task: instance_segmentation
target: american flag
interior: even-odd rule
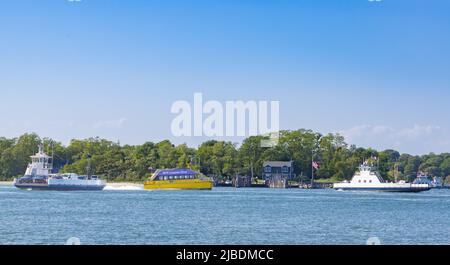
[[[318,163],[314,161],[312,163],[313,168],[317,170],[318,170],[320,166],[319,163]]]

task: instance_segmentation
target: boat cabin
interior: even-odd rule
[[[413,184],[425,184],[432,185],[433,183],[433,181],[426,175],[418,175],[416,179],[414,179]]]
[[[153,175],[150,180],[152,181],[173,180],[194,179],[196,179],[200,177],[200,173],[190,169],[164,169],[162,170],[157,170]]]
[[[36,154],[31,156],[31,163],[28,164],[26,171],[24,175],[24,176],[28,176],[34,178],[38,177],[47,178],[51,172],[52,170],[52,157],[47,155],[43,151],[43,147],[44,146],[40,145],[39,150]]]
[[[351,181],[351,183],[357,183],[361,184],[368,183],[376,184],[383,183],[384,181],[382,177],[379,174],[373,167],[366,164],[364,164],[359,167],[359,171],[355,173]]]

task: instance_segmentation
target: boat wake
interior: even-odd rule
[[[104,189],[105,190],[114,190],[118,191],[135,190],[143,190],[143,187],[131,185],[124,185],[120,186],[106,185]]]

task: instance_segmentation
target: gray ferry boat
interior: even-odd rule
[[[14,179],[14,186],[20,189],[35,190],[103,190],[106,185],[107,184],[96,176],[87,175],[85,176],[80,176],[74,173],[69,173],[54,175],[56,174],[51,174],[53,166],[52,157],[44,153],[42,145],[39,145],[39,151],[35,155],[31,156],[31,162],[27,167],[26,171],[23,177]]]

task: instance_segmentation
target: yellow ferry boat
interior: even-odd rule
[[[161,170],[157,170],[148,181],[144,182],[144,189],[174,189],[189,190],[191,189],[208,190],[212,189],[213,184],[211,180],[200,173],[189,169],[165,169]]]

